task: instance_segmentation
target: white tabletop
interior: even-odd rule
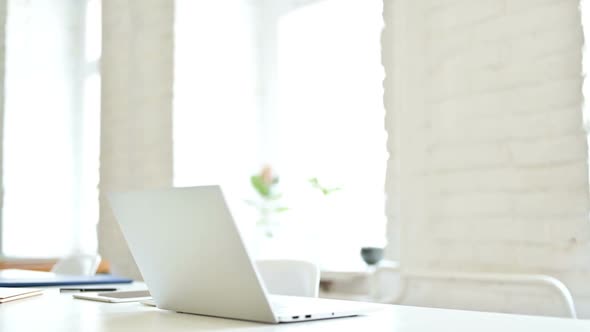
[[[143,305],[139,303],[129,303],[115,304],[73,299],[71,294],[59,293],[57,289],[49,289],[41,296],[0,304],[0,331],[5,332],[28,331],[127,331],[193,331],[229,329],[233,330],[264,331],[399,331],[404,332],[443,331],[464,332],[481,331],[533,331],[537,332],[550,331],[590,331],[590,321],[529,316],[514,315],[448,310],[387,305],[380,312],[364,316],[297,323],[273,325],[177,313]]]

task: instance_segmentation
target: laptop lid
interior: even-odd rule
[[[197,314],[274,323],[278,322],[266,297],[264,287],[248,254],[219,186],[202,186],[198,187],[176,188],[118,193],[110,193],[109,198],[113,211],[140,271],[158,307],[164,309]]]

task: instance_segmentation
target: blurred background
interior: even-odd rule
[[[103,195],[109,191],[221,183],[250,251],[255,258],[294,258],[316,261],[322,270],[322,296],[426,306],[590,318],[590,245],[587,116],[585,73],[589,64],[583,37],[589,21],[587,1],[525,0],[398,0],[147,0],[1,0],[0,5],[0,54],[1,172],[0,267],[47,268],[59,258],[77,253],[98,253],[104,258],[101,270],[141,278]],[[371,248],[380,257],[374,262],[363,260],[360,248]]]

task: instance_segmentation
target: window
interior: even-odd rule
[[[244,188],[238,184],[246,179],[259,158],[257,156],[255,94],[252,39],[250,30],[251,24],[247,3],[240,1],[201,1],[181,0],[176,3],[175,49],[174,124],[174,183],[178,186],[197,184],[222,183],[236,191]]]
[[[254,195],[248,178],[268,163],[279,173],[284,205],[289,206],[281,224],[295,241],[304,240],[306,245],[295,243],[298,254],[320,256],[321,263],[344,264],[359,257],[359,248],[363,245],[385,245],[384,184],[387,155],[382,83],[384,73],[381,64],[380,36],[382,27],[382,2],[377,0],[267,1],[201,1],[177,0],[176,31],[174,129],[175,185],[182,186],[221,182],[236,198],[233,207],[241,227],[248,228],[256,223],[252,208],[240,203]],[[307,183],[310,178],[316,178],[326,186],[341,189],[325,197]],[[304,247],[310,249],[306,254],[300,250]]]
[[[278,79],[276,163],[284,178],[302,183],[309,178],[317,177],[329,187],[337,187],[342,189],[326,197],[310,195],[308,190],[297,191],[299,202],[313,196],[308,205],[316,208],[305,210],[297,219],[308,223],[307,229],[315,231],[317,243],[312,247],[323,248],[323,261],[330,262],[357,256],[362,245],[383,245],[385,236],[384,193],[385,167],[387,160],[382,83],[384,76],[381,60],[380,34],[382,27],[382,1],[326,0],[316,2],[286,13],[279,21],[277,65]],[[323,243],[330,241],[328,249]],[[290,182],[292,188],[297,184]]]
[[[1,254],[10,257],[56,257],[75,251],[96,251],[95,227],[98,220],[98,181],[100,82],[98,61],[100,56],[100,0],[57,2],[8,0],[6,54],[6,94],[3,151],[3,168],[4,198],[1,229]]]

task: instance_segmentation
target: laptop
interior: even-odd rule
[[[326,299],[273,295],[267,294],[265,287],[249,255],[219,186],[201,186],[194,187],[115,193],[109,194],[109,200],[116,218],[147,286],[157,307],[178,312],[269,323],[294,322],[359,315],[376,310],[380,306],[367,303]]]

